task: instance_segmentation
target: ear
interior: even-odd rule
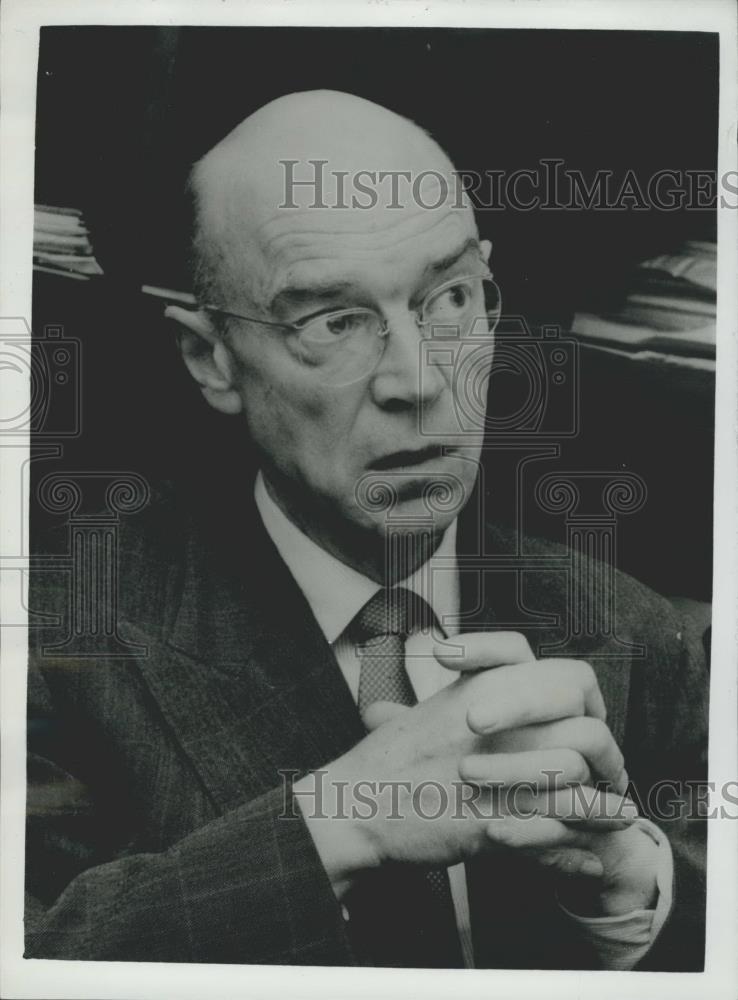
[[[491,241],[485,239],[480,241],[479,246],[482,257],[487,264],[489,261],[492,249],[492,245]]]
[[[242,402],[234,380],[232,359],[226,347],[217,333],[208,314],[202,310],[195,311],[171,304],[164,310],[164,316],[178,324],[178,342],[186,367],[200,387],[204,397],[213,408],[225,414],[238,414],[242,408]]]

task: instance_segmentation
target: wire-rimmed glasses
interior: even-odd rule
[[[327,311],[296,323],[279,322],[245,315],[212,305],[205,305],[205,309],[211,312],[287,331],[294,351],[306,366],[317,369],[327,384],[344,385],[370,375],[379,364],[391,329],[384,317],[373,308],[355,307]],[[481,274],[464,275],[451,278],[430,291],[414,311],[415,321],[424,338],[437,338],[461,343],[469,337],[479,338],[492,335],[500,315],[500,292],[491,274],[486,272]]]

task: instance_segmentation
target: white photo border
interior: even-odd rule
[[[738,995],[735,945],[738,940],[738,822],[718,818],[709,823],[706,972],[702,973],[652,973],[402,970],[23,960],[23,871],[25,800],[25,755],[26,629],[15,627],[3,631],[0,700],[2,707],[2,905],[0,911],[0,996],[16,998],[171,998],[190,1000],[280,996],[330,998],[422,995],[427,1000],[457,991],[466,998],[489,997],[491,990],[506,998],[546,995],[555,1000],[597,992],[598,1000],[648,997],[691,1000],[695,994],[732,1000]],[[720,36],[720,100],[718,177],[736,168],[738,85],[736,7],[732,0],[618,0],[484,0],[331,0],[309,3],[297,0],[123,0],[5,0],[0,11],[0,61],[2,187],[0,191],[0,317],[31,317],[34,150],[39,29],[46,25],[231,25],[463,27],[717,32]],[[738,351],[738,209],[718,208],[718,306],[715,463],[715,553],[714,572],[709,777],[717,786],[735,780],[738,751],[736,732],[738,623],[737,425]],[[18,480],[18,451],[10,463],[6,449],[0,448],[2,487],[0,514],[3,536],[15,552],[28,552],[28,537],[10,538],[15,526],[28,524],[22,508],[27,491]],[[29,403],[31,389],[14,379],[6,385],[8,406],[18,413]],[[0,613],[12,598],[0,574]]]

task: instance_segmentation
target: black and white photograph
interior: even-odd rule
[[[2,335],[3,608],[4,997],[368,996],[564,996],[734,996],[737,877],[736,650],[736,7],[728,3],[453,4],[346,4],[334,23],[320,5],[227,3],[223,4],[65,4],[4,11]],[[10,54],[13,30],[36,59]]]

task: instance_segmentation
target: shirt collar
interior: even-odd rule
[[[314,542],[290,521],[268,493],[262,473],[258,472],[254,492],[256,504],[266,530],[308,602],[327,641],[332,645],[368,600],[381,588],[379,584],[338,560]],[[431,558],[401,583],[428,601],[440,622],[455,620],[459,610],[459,595],[456,556],[456,536],[457,522],[455,519],[446,531],[438,548]]]

